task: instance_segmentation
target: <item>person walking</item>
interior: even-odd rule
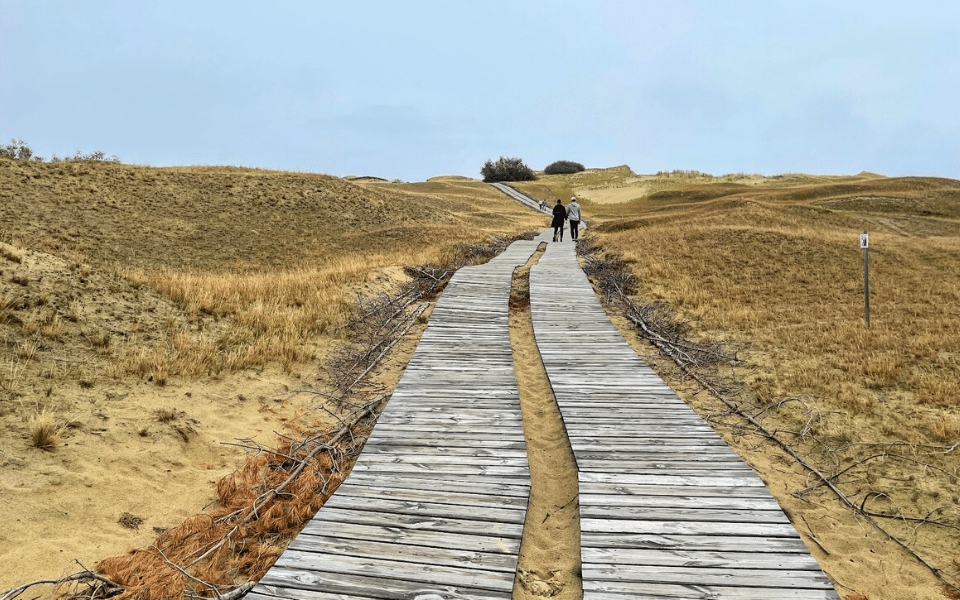
[[[566,218],[569,220],[570,226],[571,239],[576,242],[579,238],[579,227],[581,219],[581,207],[577,202],[576,197],[572,197],[570,204],[567,205],[566,210]]]
[[[551,225],[554,229],[554,233],[553,242],[562,241],[564,225],[566,218],[566,210],[562,204],[561,200],[557,199],[556,204],[553,209],[553,216]]]

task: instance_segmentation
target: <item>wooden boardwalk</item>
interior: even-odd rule
[[[551,214],[553,206],[550,203],[545,209],[541,209],[539,203],[535,200],[518,191],[511,186],[501,183],[492,183],[491,185],[513,199],[527,206],[532,209],[545,214]]]
[[[530,484],[508,326],[508,301],[512,274],[549,236],[549,229],[535,242],[518,242],[488,264],[459,270],[434,308],[429,325],[350,477],[304,529],[250,594],[256,600],[402,599],[421,600],[502,599],[511,598]],[[745,599],[837,600],[837,594],[757,475],[633,352],[604,313],[576,260],[573,242],[553,243],[531,272],[531,301],[536,339],[578,463],[584,596],[587,600],[658,599]]]
[[[759,477],[649,368],[627,344],[605,314],[577,261],[573,243],[551,244],[531,273],[531,305],[536,339],[577,460],[579,475],[584,598],[588,600],[688,598],[721,599],[838,599],[837,594]]]
[[[459,599],[500,599],[511,598],[530,484],[523,429],[508,327],[508,304],[512,272],[532,255],[538,244],[519,241],[486,265],[463,268],[456,273],[438,302],[416,350],[350,476],[285,551],[249,596],[256,599],[291,598],[309,600],[374,598],[436,600]]]

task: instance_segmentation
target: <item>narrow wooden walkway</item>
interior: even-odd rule
[[[723,599],[838,599],[836,592],[758,476],[649,368],[627,344],[605,314],[576,259],[573,243],[551,244],[531,272],[531,305],[536,339],[578,463],[584,596],[585,600],[686,598]]]
[[[455,599],[500,599],[511,598],[529,490],[529,472],[508,327],[508,304],[512,272],[532,255],[538,244],[519,241],[488,264],[458,270],[435,307],[429,325],[352,473],[249,595],[254,599],[293,598],[307,600],[370,598],[438,600]]]
[[[513,199],[527,206],[532,209],[545,214],[550,214],[552,209],[552,205],[548,205],[546,209],[541,209],[539,202],[520,192],[508,185],[501,183],[492,183],[491,185]]]

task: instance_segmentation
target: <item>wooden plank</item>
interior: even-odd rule
[[[700,520],[689,514],[690,519],[683,521],[678,520],[672,521],[638,520],[626,518],[580,518],[581,532],[587,532],[668,536],[673,535],[712,536],[749,536],[770,538],[775,537],[796,538],[797,534],[791,523],[724,522]]]
[[[621,474],[661,476],[666,474],[691,477],[709,474],[716,476],[744,476],[750,473],[741,466],[727,469],[719,468],[713,468],[708,471],[694,465],[670,464],[648,465],[642,465],[626,460],[619,461],[589,460],[582,460],[577,462],[580,473],[589,473],[593,472],[606,473],[615,468]]]
[[[706,511],[721,509],[751,511],[755,514],[770,512],[782,514],[780,507],[769,495],[756,494],[752,497],[746,497],[742,494],[732,495],[716,489],[713,493],[697,493],[705,488],[690,488],[687,495],[677,493],[669,494],[671,490],[653,489],[659,494],[649,493],[628,494],[610,490],[600,490],[596,493],[594,488],[580,490],[581,514],[589,510],[605,511],[621,508],[628,509],[632,508],[653,510],[662,508],[683,509],[701,509]]]
[[[389,523],[392,528],[399,529],[428,530],[434,532],[483,535],[496,535],[500,537],[514,537],[519,538],[522,531],[522,519],[519,524],[504,522],[493,522],[479,519],[451,518],[390,513]],[[376,526],[383,522],[383,516],[365,511],[331,507],[319,511],[311,522],[349,523]]]
[[[484,494],[447,491],[441,492],[429,491],[413,488],[398,488],[354,485],[349,487],[341,486],[334,497],[347,500],[353,498],[393,500],[421,502],[431,502],[464,506],[470,506],[477,510],[485,510],[489,507],[495,508],[512,507],[519,509],[525,509],[528,503],[527,488],[523,488],[523,494],[513,495],[496,494],[490,493]]]
[[[717,568],[734,569],[738,568],[791,570],[798,571],[820,571],[819,564],[807,553],[761,552],[735,552],[693,551],[678,549],[649,549],[621,548],[615,549],[590,547],[582,551],[583,558],[587,563],[701,568]]]
[[[312,535],[374,541],[392,544],[398,547],[406,545],[453,550],[461,550],[465,552],[497,552],[514,556],[519,549],[521,536],[502,536],[489,532],[485,534],[454,533],[405,529],[382,525],[328,522],[312,520],[297,537]]]
[[[394,562],[407,562],[452,567],[482,568],[488,570],[503,572],[515,572],[517,560],[511,553],[482,552],[390,543],[376,540],[368,540],[330,536],[320,536],[306,535],[298,537],[289,547],[304,553],[344,556],[380,558],[387,557]]]
[[[499,600],[512,598],[512,583],[501,582],[500,589],[494,590],[470,586],[457,586],[444,581],[433,585],[422,581],[418,578],[410,579],[401,575],[395,578],[357,575],[337,572],[308,571],[274,566],[269,570],[252,593],[294,600],[322,599],[321,593],[334,594],[333,598],[372,598],[386,600],[407,600],[418,597],[434,599],[457,600],[468,598]],[[303,592],[314,592],[314,595],[307,595]],[[510,592],[504,590],[511,587]]]
[[[594,496],[602,498],[614,498],[619,495],[624,498],[665,496],[666,497],[714,497],[729,498],[731,503],[740,498],[747,498],[767,501],[777,507],[776,503],[764,487],[713,487],[704,485],[670,486],[653,484],[647,485],[624,485],[616,483],[600,483],[580,482],[580,494]],[[603,499],[604,503],[612,500]]]
[[[584,483],[611,483],[619,485],[654,485],[662,487],[687,486],[719,487],[736,488],[748,488],[752,487],[763,488],[765,484],[757,477],[715,477],[708,475],[702,477],[659,475],[654,476],[614,473],[580,473],[579,480]]]
[[[414,463],[396,463],[386,466],[364,463],[358,463],[353,467],[352,472],[374,472],[381,473],[385,476],[407,474],[436,473],[444,473],[454,475],[458,474],[479,477],[487,475],[494,475],[524,477],[522,473],[517,473],[517,467],[511,466],[455,464],[448,464]]]
[[[591,503],[581,507],[580,514],[582,518],[613,520],[634,520],[655,521],[688,520],[702,522],[749,523],[773,523],[791,525],[781,510],[758,510],[752,507],[726,509],[718,507],[707,509],[689,505],[683,508],[674,506],[656,508],[648,506],[599,506]]]
[[[711,552],[746,552],[799,553],[809,555],[809,551],[798,537],[729,536],[721,535],[672,535],[625,533],[612,533],[584,531],[581,536],[582,548],[643,549],[694,552],[706,551]]]
[[[693,599],[722,600],[839,600],[836,592],[831,589],[756,588],[737,586],[711,586],[699,585],[693,582],[686,584],[657,584],[645,582],[590,580],[589,584],[585,579],[584,586],[584,598],[590,600],[688,600]]]
[[[501,442],[495,447],[491,447],[486,444],[481,448],[477,448],[477,440],[470,440],[468,444],[461,440],[456,440],[461,444],[440,446],[428,444],[418,439],[404,437],[392,444],[382,443],[364,445],[363,452],[365,459],[378,455],[389,456],[395,454],[404,454],[409,455],[419,452],[432,455],[455,456],[487,456],[493,458],[526,458],[527,454],[523,442]]]
[[[528,465],[526,455],[514,456],[499,456],[487,453],[467,454],[456,454],[452,455],[444,453],[424,451],[416,454],[412,454],[401,452],[390,452],[386,450],[380,453],[375,452],[362,456],[355,465],[368,465],[372,468],[376,465],[385,465],[392,469],[394,465],[413,464],[425,464],[432,465],[485,466],[508,467],[515,469],[522,469]]]
[[[500,477],[488,475],[481,480],[470,477],[453,478],[445,474],[432,474],[428,473],[414,474],[393,478],[385,478],[377,474],[360,473],[352,474],[338,489],[353,488],[362,489],[366,486],[406,489],[415,486],[420,491],[441,493],[448,491],[452,493],[459,492],[479,494],[489,494],[499,496],[518,496],[526,498],[529,494],[530,478],[520,477]]]
[[[796,589],[833,589],[819,571],[797,570],[698,567],[668,566],[659,565],[655,567],[638,565],[628,573],[624,573],[623,563],[614,564],[590,563],[589,567],[584,567],[584,577],[596,581],[629,582],[659,584],[674,584],[683,585],[694,582],[699,586],[733,586],[751,588]]]
[[[497,523],[511,523],[523,525],[527,507],[486,506],[482,511],[478,511],[476,506],[469,504],[438,503],[427,500],[399,500],[368,497],[350,497],[335,495],[324,505],[331,509],[338,508],[348,510],[373,512],[436,518],[481,521],[489,521]]]

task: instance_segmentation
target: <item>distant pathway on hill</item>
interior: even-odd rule
[[[552,207],[548,206],[546,210],[541,210],[539,202],[520,192],[508,185],[501,183],[492,183],[491,185],[505,194],[517,201],[537,211],[545,214],[549,214]]]

